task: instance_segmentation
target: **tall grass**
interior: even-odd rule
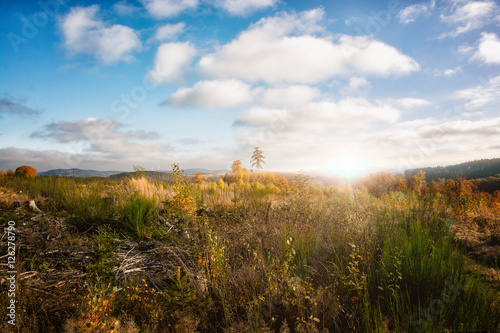
[[[498,295],[476,276],[467,272],[464,262],[465,254],[455,243],[446,221],[454,218],[453,204],[440,195],[404,191],[383,193],[376,197],[365,190],[342,186],[327,188],[308,184],[307,179],[301,176],[287,189],[256,183],[217,183],[191,184],[179,170],[170,184],[135,178],[121,181],[85,180],[61,178],[36,178],[5,185],[41,201],[47,213],[66,217],[66,221],[81,231],[92,229],[89,246],[91,258],[90,274],[99,278],[87,280],[93,295],[91,306],[100,309],[103,303],[114,305],[105,311],[121,320],[132,320],[144,331],[172,332],[183,328],[205,332],[318,332],[404,332],[497,331],[500,326],[500,307]],[[138,285],[131,280],[120,286],[123,291],[113,302],[110,293],[95,289],[98,281],[119,285],[111,273],[118,239],[163,241],[170,252],[178,245],[175,264],[169,262],[163,276],[154,280],[146,275]],[[154,230],[166,224],[176,240],[158,237]],[[213,207],[196,213],[197,208]],[[183,229],[188,230],[190,237],[184,236]],[[154,317],[154,323],[145,319]]]
[[[157,213],[156,208],[156,199],[150,199],[139,196],[133,196],[126,202],[125,202],[121,208],[121,227],[132,236],[139,238],[145,236],[146,227],[151,223]]]

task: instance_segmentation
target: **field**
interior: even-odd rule
[[[3,320],[7,317],[7,237],[3,236],[1,247],[2,281],[0,316],[1,332],[383,332],[498,332],[500,328],[499,266],[500,242],[500,192],[493,194],[479,192],[470,181],[460,179],[427,183],[423,172],[408,178],[380,173],[354,185],[327,186],[312,183],[302,172],[291,180],[268,173],[244,173],[240,170],[216,182],[186,176],[175,166],[168,183],[149,179],[139,172],[133,177],[120,180],[84,178],[4,176],[0,181],[0,224],[6,229],[12,220],[16,227],[16,329]],[[13,203],[34,200],[42,213]]]

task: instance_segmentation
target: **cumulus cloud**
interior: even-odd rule
[[[17,115],[26,116],[36,115],[41,112],[37,109],[31,108],[26,105],[28,100],[27,98],[17,98],[7,95],[0,95],[0,117],[1,119],[3,114]]]
[[[321,91],[317,88],[312,87],[304,85],[294,85],[289,87],[281,88],[270,88],[264,91],[262,96],[261,101],[264,105],[275,106],[299,106],[304,105],[310,102],[321,95]]]
[[[236,15],[243,15],[248,14],[260,9],[272,6],[278,1],[276,0],[217,0],[216,3],[217,6],[223,8],[231,14]]]
[[[367,79],[363,77],[351,77],[349,80],[349,88],[354,89],[355,89],[369,85],[369,83]]]
[[[280,132],[292,132],[304,134],[304,132],[310,133],[319,136],[327,132],[334,133],[348,133],[354,130],[367,128],[380,121],[392,123],[398,120],[400,115],[399,111],[387,104],[377,103],[373,103],[363,98],[346,98],[337,102],[325,101],[311,102],[305,105],[295,108],[277,108],[253,107],[247,110],[236,120],[235,124],[260,128],[265,127],[276,127],[279,122]]]
[[[448,37],[455,37],[472,30],[480,28],[494,20],[496,14],[498,10],[497,5],[491,1],[454,1],[450,15],[441,15],[441,20],[451,25],[456,26],[454,30],[443,33],[438,38],[440,39]]]
[[[136,33],[131,28],[118,24],[114,25],[110,25],[98,19],[99,5],[93,5],[88,7],[73,7],[68,14],[59,19],[60,25],[64,38],[64,46],[70,55],[83,54],[88,54],[106,64],[115,63],[121,61],[130,61],[134,59],[131,53],[142,50],[142,45]]]
[[[403,9],[399,12],[397,16],[401,23],[407,24],[413,22],[420,16],[430,12],[435,6],[435,1],[431,1],[428,3],[420,3],[408,6]]]
[[[362,77],[352,76],[354,77],[349,78],[349,85],[341,89],[340,92],[343,95],[352,95],[367,94],[367,93],[371,87],[370,83],[366,78]]]
[[[400,75],[418,71],[420,67],[416,61],[393,47],[367,36],[353,36],[341,35],[335,41],[327,37],[319,37],[313,34],[324,31],[320,23],[325,15],[321,8],[309,11],[291,14],[282,14],[276,17],[264,18],[244,31],[235,39],[219,48],[213,53],[203,56],[199,62],[200,69],[209,76],[220,78],[235,78],[252,82],[263,81],[269,83],[317,83],[338,76],[357,74],[381,76]]]
[[[174,17],[189,9],[195,9],[198,5],[198,0],[140,0],[140,1],[152,17],[156,19],[162,19]]]
[[[252,91],[251,86],[240,81],[232,79],[232,80],[198,81],[192,88],[184,88],[180,89],[171,95],[163,104],[178,107],[192,106],[197,107],[214,109],[215,108],[226,108],[250,102],[256,93]]]
[[[465,107],[470,108],[479,108],[492,103],[500,104],[500,76],[496,76],[483,84],[472,88],[460,90],[454,93],[454,97],[457,99],[466,100]]]
[[[183,73],[184,68],[189,65],[196,54],[196,49],[188,42],[178,42],[174,43],[165,43],[160,45],[156,54],[153,70],[149,73],[152,83],[156,84],[169,83],[175,83],[182,82],[184,78]]]
[[[485,63],[486,64],[500,64],[500,41],[496,34],[483,32],[479,44],[478,48],[472,58],[473,60],[477,60]]]
[[[161,41],[172,40],[176,39],[178,35],[179,35],[183,32],[185,27],[185,23],[181,22],[180,23],[174,24],[168,24],[164,25],[157,29],[154,38]]]

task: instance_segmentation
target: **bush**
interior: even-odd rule
[[[19,167],[15,170],[15,174],[16,176],[29,177],[35,177],[37,174],[37,170],[29,166],[24,165],[20,167]]]

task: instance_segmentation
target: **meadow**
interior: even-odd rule
[[[149,179],[139,171],[132,177],[119,180],[88,178],[3,176],[0,182],[0,225],[6,228],[9,221],[15,221],[17,237],[16,287],[17,321],[15,328],[7,323],[7,282],[3,278],[0,300],[0,332],[414,332],[498,332],[500,328],[500,292],[498,253],[500,246],[500,192],[493,194],[479,192],[471,182],[463,179],[427,183],[423,172],[410,177],[376,174],[355,184],[329,186],[313,183],[303,172],[291,179],[267,173],[251,173],[236,170],[215,182],[185,175],[175,164],[168,182]],[[34,200],[43,213],[13,206],[14,201]],[[6,273],[7,242],[3,236],[1,247],[2,279]]]

